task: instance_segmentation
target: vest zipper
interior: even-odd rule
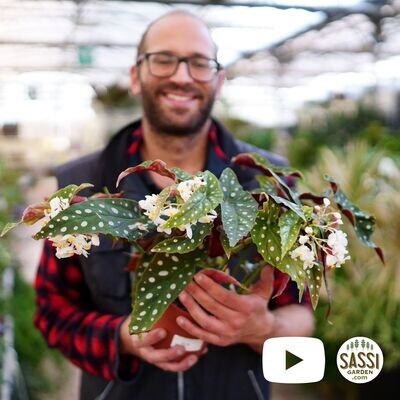
[[[181,371],[177,373],[177,380],[178,396],[178,400],[184,400],[184,375],[182,371]]]

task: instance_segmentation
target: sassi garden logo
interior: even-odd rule
[[[353,337],[344,342],[337,353],[337,363],[339,371],[345,378],[351,382],[360,384],[370,382],[378,376],[383,366],[383,354],[378,344],[374,341],[366,337]]]

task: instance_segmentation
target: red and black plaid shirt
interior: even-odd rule
[[[140,362],[136,357],[120,354],[119,347],[119,329],[126,316],[100,313],[91,300],[91,296],[80,264],[79,257],[75,256],[65,259],[59,259],[55,257],[55,252],[50,241],[45,242],[35,282],[37,301],[37,308],[34,318],[34,323],[44,336],[49,346],[60,349],[67,358],[74,364],[93,375],[101,376],[108,380],[118,379],[129,380],[134,378],[139,368]],[[290,304],[298,304],[298,293],[295,283],[290,281],[283,293],[270,301],[270,307],[275,308]],[[216,139],[215,126],[210,133],[210,141],[212,149],[219,158],[226,157]],[[141,138],[140,131],[135,131],[132,136],[132,143],[128,151],[130,156],[137,151],[139,142]],[[284,275],[275,269],[274,292],[279,289]],[[307,291],[302,300],[302,304],[311,304]]]

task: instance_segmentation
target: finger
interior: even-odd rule
[[[164,370],[174,372],[182,372],[187,370],[193,366],[198,361],[198,357],[194,355],[189,355],[182,360],[178,362],[171,362],[161,363],[157,364],[158,367]]]
[[[252,286],[251,292],[260,296],[268,300],[271,298],[273,292],[274,276],[274,270],[272,266],[267,265],[261,271],[259,280]]]
[[[142,334],[134,335],[132,335],[132,342],[134,346],[139,348],[151,346],[155,344],[166,337],[166,333],[165,329],[159,328],[158,328]]]
[[[190,314],[193,319],[202,327],[208,331],[217,332],[221,332],[224,328],[224,324],[212,315],[210,315],[203,310],[190,294],[183,290],[179,296],[180,300]]]
[[[163,363],[168,362],[173,362],[180,358],[184,355],[186,351],[183,346],[175,346],[167,349],[156,349],[153,347],[146,347],[141,349],[141,356],[147,361],[153,364]]]
[[[177,318],[177,324],[181,327],[191,335],[200,339],[208,343],[216,345],[222,345],[222,341],[219,335],[215,333],[211,332],[200,327],[188,320],[187,318],[181,316]]]
[[[185,289],[195,300],[199,304],[206,310],[213,315],[222,320],[233,320],[238,317],[238,313],[222,304],[216,300],[201,288],[200,286],[193,282]]]
[[[212,297],[219,302],[227,307],[240,312],[248,312],[246,301],[244,296],[239,295],[234,292],[224,288],[213,280],[208,277],[204,274],[200,272],[194,276],[195,282],[206,292]]]

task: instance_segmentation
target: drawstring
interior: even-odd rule
[[[177,377],[178,395],[178,400],[184,400],[184,378],[183,371],[182,373],[181,371],[177,373]]]
[[[110,381],[106,386],[104,390],[94,399],[97,400],[106,400],[108,396],[113,388],[115,384],[115,381]]]
[[[248,374],[253,387],[256,393],[258,400],[264,400],[264,397],[261,390],[259,385],[255,377],[253,370],[247,370]]]

